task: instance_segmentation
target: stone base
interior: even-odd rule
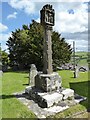
[[[58,90],[61,88],[61,78],[57,72],[53,72],[52,74],[48,74],[38,73],[38,74],[35,78],[35,87],[44,91],[45,92],[49,92],[53,91]]]
[[[71,99],[74,98],[74,90],[68,88],[64,90],[60,93],[63,94],[63,100],[67,99]]]
[[[43,92],[43,91],[38,89],[34,87],[28,86],[30,87],[26,87],[25,92],[26,93],[28,93],[30,97],[31,98],[36,102],[37,102],[40,107],[44,108],[48,108],[54,105],[55,104],[57,104],[65,99],[68,99],[70,97],[74,97],[74,91],[70,89],[66,89],[61,91],[63,92],[55,91],[54,93],[54,91],[50,93],[51,92]]]
[[[25,93],[25,91],[21,91],[23,92],[15,93],[14,92],[14,96],[21,102],[25,105],[26,105],[27,108],[34,113],[37,117],[38,118],[40,119],[50,117],[51,115],[55,115],[56,113],[61,112],[79,103],[82,101],[86,100],[88,98],[78,95],[79,94],[74,94],[74,99],[71,100],[67,99],[58,103],[59,104],[54,104],[54,105],[48,108],[44,108],[40,107],[34,100],[30,99],[32,98],[28,95],[30,94]],[[28,87],[27,90],[26,92],[28,92]]]

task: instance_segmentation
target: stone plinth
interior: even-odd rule
[[[42,97],[46,103],[46,106],[49,107],[53,106],[53,105],[58,103],[58,102],[62,101],[63,95],[57,92],[53,92],[55,93],[44,95],[46,96],[42,96]]]
[[[48,108],[55,105],[56,103],[56,105],[64,100],[68,99],[69,97],[74,98],[74,91],[71,89],[65,89],[63,90],[62,88],[62,92],[58,91],[48,92],[43,92],[43,90],[38,89],[34,87],[28,86],[30,87],[26,87],[25,92],[26,94],[27,92],[30,97],[30,99],[32,99],[36,102],[37,102],[40,107],[44,108]]]
[[[63,97],[63,95],[58,92],[51,92],[53,93],[48,92],[44,92],[34,87],[29,86],[29,88],[28,86],[25,90],[25,93],[28,93],[30,97],[31,98],[36,101],[39,105],[40,107],[47,108],[53,106],[53,105],[58,103],[58,102],[62,101]]]
[[[61,93],[63,96],[63,98],[64,100],[69,98],[74,97],[74,90],[68,88],[68,89],[63,90]]]
[[[61,77],[57,74],[59,73],[54,72],[51,74],[46,74],[40,73],[36,76],[35,81],[35,87],[42,90],[46,92],[50,92],[55,90],[59,90],[61,87]]]

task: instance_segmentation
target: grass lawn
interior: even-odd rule
[[[35,118],[36,116],[24,105],[13,96],[13,93],[24,90],[26,86],[25,84],[29,83],[28,82],[28,74],[26,73],[18,73],[12,72],[8,72],[3,74],[2,85],[2,118]]]
[[[79,77],[77,78],[73,78],[73,73],[72,71],[64,70],[62,71],[58,71],[59,74],[62,78],[62,86],[66,88],[70,88],[74,90],[75,92],[76,93],[83,96],[88,97],[88,72],[81,72],[79,73]],[[81,103],[71,107],[71,108],[68,109],[63,112],[59,113],[54,116],[50,116],[52,117],[57,118],[63,118],[67,117],[71,116],[70,117],[74,114],[78,113],[82,111],[86,111],[88,106],[88,104],[87,100],[83,102],[81,102]],[[87,118],[89,116],[87,115],[89,114],[85,113],[84,117],[83,114],[79,116],[78,114],[78,117],[83,118],[83,117]]]
[[[82,56],[82,57],[78,63],[77,64],[81,66],[88,66],[87,59],[88,61],[88,52],[77,52],[74,54],[80,56],[78,57]]]
[[[0,101],[2,100],[2,117],[5,118],[34,118],[36,117],[32,112],[28,110],[29,109],[13,96],[13,93],[18,92],[24,90],[27,85],[26,85],[28,82],[28,73],[20,72],[7,72],[3,74],[2,83],[2,99]],[[62,78],[62,86],[66,88],[71,88],[75,90],[75,92],[86,97],[88,96],[88,88],[87,90],[88,82],[88,74],[87,72],[83,73],[80,73],[78,78],[73,78],[73,73],[72,71],[68,71],[64,70],[62,71],[58,71],[58,72]],[[69,109],[64,111],[64,112],[59,113],[54,116],[50,116],[52,117],[57,118],[64,118],[68,116],[70,116],[76,113],[77,112],[83,111],[87,109],[87,101],[85,101],[81,103],[74,106]],[[1,83],[1,78],[0,81]]]

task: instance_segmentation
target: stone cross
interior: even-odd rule
[[[29,76],[29,80],[32,87],[33,86],[35,85],[35,78],[37,74],[37,69],[35,65],[33,64],[31,64],[30,72]]]
[[[52,42],[51,38],[52,32],[52,26],[54,26],[54,9],[52,9],[52,5],[48,5],[48,4],[44,6],[43,7],[41,11],[40,10],[41,16],[41,24],[43,25],[44,31],[44,40],[43,44],[44,48],[43,53],[43,73],[46,74],[52,74],[53,73],[52,62]]]

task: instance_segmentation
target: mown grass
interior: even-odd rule
[[[88,58],[87,53],[83,53],[85,54],[82,54],[82,58],[80,60],[78,64],[82,66],[88,66]]]
[[[71,71],[65,70],[61,70],[63,71],[58,71],[59,74],[62,78],[62,86],[65,88],[70,88],[74,90],[75,92],[76,93],[80,95],[84,96],[88,98],[88,72],[81,72],[80,71],[79,76],[78,78],[74,78],[73,76],[73,72]],[[51,116],[49,117],[58,118],[63,118],[70,117],[74,114],[82,111],[86,111],[88,107],[88,102],[87,100],[82,102],[81,103],[71,107],[71,108],[68,109],[62,112],[57,114],[55,116]],[[85,116],[87,119],[88,115],[89,114],[84,114],[87,116]],[[83,113],[82,116],[79,116],[83,118]]]
[[[3,74],[3,78],[1,79],[0,78],[0,83],[1,81],[2,80],[2,99],[0,101],[2,100],[2,118],[36,118],[36,116],[24,105],[16,98],[13,95],[13,93],[18,92],[24,90],[28,83],[28,73],[20,72],[7,72]],[[88,83],[88,72],[82,73],[80,71],[79,76],[78,78],[73,78],[73,72],[71,71],[65,70],[61,70],[63,71],[58,71],[58,72],[62,78],[62,86],[66,88],[71,88],[75,90],[75,92],[86,97],[88,97],[88,87],[87,89]],[[50,117],[57,118],[64,118],[68,116],[70,116],[76,113],[77,112],[79,112],[87,109],[87,101],[85,101],[81,103],[74,106],[69,109],[68,109],[63,112],[59,113],[54,116],[50,116]]]
[[[75,55],[79,57],[80,57],[80,60],[77,64],[81,66],[88,66],[88,61],[87,63],[88,59],[88,52],[76,52]],[[81,57],[81,56],[82,56],[83,57]],[[77,61],[77,60],[76,59],[76,61]]]
[[[26,86],[25,84],[29,83],[28,82],[28,74],[26,73],[18,73],[12,72],[8,72],[3,74],[2,83],[2,118],[35,118],[36,116],[24,105],[14,97],[13,93],[18,92],[24,90]]]
[[[2,76],[0,76],[0,96],[2,93]],[[0,118],[1,120],[2,112],[2,101],[0,99]]]

